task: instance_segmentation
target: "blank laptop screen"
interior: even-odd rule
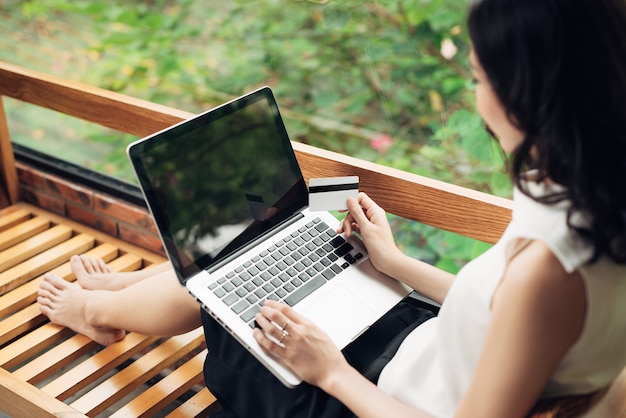
[[[263,89],[173,127],[131,147],[129,153],[145,195],[154,216],[164,243],[182,281],[201,269],[209,267],[278,224],[291,217],[307,205],[308,193],[277,107],[269,89]]]

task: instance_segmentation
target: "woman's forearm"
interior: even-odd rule
[[[404,283],[429,298],[439,303],[443,302],[456,276],[422,261],[410,257],[399,251],[397,251],[389,257],[383,265],[378,266],[380,271],[395,279]]]

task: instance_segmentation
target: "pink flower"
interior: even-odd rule
[[[370,140],[370,147],[375,150],[382,154],[392,145],[392,138],[388,135],[382,134]]]

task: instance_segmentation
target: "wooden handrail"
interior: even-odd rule
[[[510,219],[511,201],[399,170],[294,142],[293,146],[305,178],[344,175],[359,175],[362,190],[368,193],[390,213],[490,243],[497,241]],[[193,114],[102,89],[62,79],[6,63],[0,62],[0,94],[60,112],[137,136],[146,136],[193,116]]]
[[[192,113],[187,112],[95,87],[62,79],[54,76],[45,74],[0,61],[0,94],[72,116],[120,131],[142,137],[150,134],[193,116]]]

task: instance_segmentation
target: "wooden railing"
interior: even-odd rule
[[[96,350],[92,342],[79,335],[68,336],[67,331],[48,323],[38,312],[34,300],[35,289],[44,270],[31,265],[26,273],[16,273],[2,286],[2,275],[6,273],[0,266],[0,300],[10,302],[10,308],[0,307],[0,331],[0,348],[0,409],[11,414],[29,416],[49,416],[63,414],[99,414],[116,407],[119,414],[142,415],[164,408],[162,398],[173,399],[180,396],[180,390],[158,382],[153,393],[137,395],[142,398],[120,406],[122,392],[128,395],[139,386],[128,382],[142,379],[131,371],[125,376],[105,380],[107,388],[99,380],[95,389],[83,382],[91,374],[102,376],[132,357],[140,362],[155,341],[143,336],[133,336],[102,350]],[[144,268],[163,260],[162,251],[144,237],[156,234],[144,209],[135,207],[110,196],[102,196],[79,185],[66,185],[63,179],[14,160],[4,107],[0,106],[0,256],[2,256],[2,218],[7,219],[21,210],[25,219],[44,218],[48,226],[67,225],[69,237],[85,236],[86,245],[71,247],[45,266],[47,270],[54,269],[69,280],[73,279],[67,264],[70,254],[89,251],[112,262],[121,270]],[[360,176],[360,187],[390,213],[490,243],[496,242],[510,220],[512,201],[298,143],[292,143],[305,178],[353,175]],[[5,96],[53,110],[139,137],[148,135],[194,115],[192,114],[101,89],[72,82],[0,62],[0,96]],[[166,341],[152,350],[170,351],[165,356],[183,358],[182,354],[170,354],[186,350],[190,372],[174,370],[180,376],[192,376],[184,379],[185,392],[199,382],[198,374],[201,369],[202,344],[196,334]],[[206,413],[215,399],[205,388],[172,413],[190,416]],[[40,346],[73,357],[61,364],[37,350],[29,341],[37,341]],[[7,249],[29,239],[34,243],[43,239],[40,233],[33,232],[18,238],[7,238]],[[65,375],[62,369],[86,356],[74,377]],[[24,372],[33,357],[39,362],[51,362],[38,367],[38,372]],[[130,227],[122,223],[129,215],[142,221]],[[52,257],[33,254],[25,259],[48,260]],[[153,368],[166,368],[164,361],[155,360]],[[626,401],[613,407],[626,410]],[[111,201],[123,209],[110,210]],[[36,332],[57,337],[32,336]],[[42,252],[48,251],[57,244],[50,244]],[[88,210],[98,218],[92,222]],[[55,193],[64,188],[72,193]],[[70,349],[69,345],[77,345],[82,349]],[[80,193],[80,199],[73,199],[74,193]],[[105,360],[109,366],[97,367]],[[8,223],[4,230],[16,227]],[[22,325],[13,325],[17,317]],[[189,340],[196,345],[188,349]],[[110,226],[102,227],[104,219]],[[77,382],[62,381],[75,378]]]

